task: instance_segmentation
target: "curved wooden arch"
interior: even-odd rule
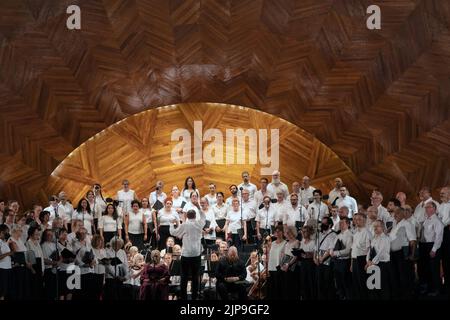
[[[64,189],[70,199],[76,202],[97,182],[102,184],[105,195],[114,196],[121,187],[121,181],[127,178],[139,197],[147,196],[154,188],[156,181],[161,180],[166,184],[165,189],[168,193],[174,184],[182,188],[186,176],[193,176],[202,194],[208,192],[208,182],[214,182],[219,190],[227,194],[229,185],[240,182],[242,170],[250,171],[253,183],[257,184],[261,175],[261,163],[249,164],[248,143],[244,149],[235,146],[235,157],[238,153],[247,152],[245,164],[237,164],[236,158],[233,164],[175,164],[171,158],[172,151],[179,141],[172,141],[171,134],[178,129],[186,129],[192,135],[190,152],[194,153],[194,121],[202,121],[203,131],[215,127],[223,134],[224,154],[225,146],[226,130],[246,129],[266,129],[270,139],[270,129],[279,129],[279,155],[282,180],[290,186],[295,181],[300,181],[304,175],[309,175],[315,187],[329,190],[332,186],[334,176],[341,176],[350,186],[350,190],[358,193],[362,188],[358,186],[356,177],[337,155],[309,133],[284,120],[263,112],[239,106],[213,103],[190,103],[186,104],[171,105],[145,111],[122,120],[92,137],[73,151],[51,174],[45,187],[40,190],[43,202],[48,194],[55,194]],[[204,148],[212,142],[203,142]]]

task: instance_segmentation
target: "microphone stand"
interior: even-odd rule
[[[319,263],[320,249],[319,251],[320,243],[319,238],[320,234],[319,230],[320,218],[320,211],[322,203],[320,199],[319,206],[317,221],[316,239],[317,247],[317,259]],[[320,262],[317,268],[317,297],[319,297],[320,287],[320,278],[319,274],[320,266]]]
[[[244,231],[244,227],[243,214],[242,197],[242,188],[243,190],[242,186],[240,190],[241,192],[240,206],[241,212],[240,210],[241,216],[241,226],[243,234],[245,234]],[[243,251],[243,245],[242,236],[240,240],[241,244],[241,251]]]
[[[56,252],[57,264],[59,260],[59,256],[58,243],[59,233],[58,228],[55,228],[55,242]],[[59,300],[59,286],[58,271],[58,267],[56,266],[55,282],[56,286],[56,291],[55,289],[56,296],[56,300]]]

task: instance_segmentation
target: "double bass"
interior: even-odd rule
[[[250,272],[258,271],[258,278],[255,282],[251,287],[248,293],[248,297],[254,300],[261,300],[266,298],[267,290],[267,279],[269,275],[268,269],[269,246],[271,239],[269,235],[265,240],[263,248],[263,255],[265,255],[264,264],[264,270],[262,271],[258,270],[259,266],[259,258],[258,260],[256,266],[250,266]],[[257,256],[259,257],[259,252]]]

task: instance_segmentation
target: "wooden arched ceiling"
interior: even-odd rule
[[[2,196],[17,198],[25,203],[33,201],[55,167],[73,150],[89,138],[117,121],[147,109],[170,104],[190,102],[214,102],[234,104],[258,109],[285,119],[308,131],[334,151],[355,174],[367,191],[378,186],[386,195],[402,189],[412,196],[423,185],[438,187],[450,181],[450,136],[449,89],[450,59],[450,2],[437,0],[398,0],[394,1],[344,0],[78,0],[44,1],[9,0],[0,2],[0,154],[2,158],[0,176]],[[366,8],[372,4],[380,5],[382,14],[382,29],[373,31],[366,29]],[[66,30],[66,7],[78,3],[82,16],[82,28],[78,31]]]
[[[332,187],[333,177],[340,176],[349,183],[349,187],[356,192],[362,191],[354,174],[333,152],[310,134],[279,118],[256,110],[235,106],[211,103],[191,103],[168,106],[139,113],[109,127],[88,140],[72,152],[55,170],[50,177],[47,184],[40,191],[41,201],[45,200],[48,194],[55,194],[64,189],[71,200],[77,201],[86,194],[95,182],[101,182],[106,195],[114,196],[120,188],[122,179],[128,179],[139,197],[147,196],[154,188],[156,181],[161,180],[166,184],[165,191],[170,192],[172,185],[178,185],[181,189],[186,176],[193,176],[202,194],[208,192],[208,182],[215,182],[218,189],[228,194],[228,185],[241,182],[241,172],[245,170],[249,171],[254,182],[258,184],[262,167],[259,161],[255,164],[248,164],[248,146],[243,150],[236,146],[236,153],[247,153],[246,164],[237,164],[236,158],[233,164],[174,164],[171,158],[172,149],[180,142],[172,141],[171,134],[175,129],[187,129],[191,134],[191,152],[194,153],[194,121],[202,121],[203,132],[210,128],[218,128],[223,134],[223,151],[225,152],[226,129],[266,129],[270,140],[270,129],[279,129],[279,165],[282,175],[282,180],[290,186],[295,181],[300,181],[304,175],[310,175],[314,186],[327,190]],[[204,148],[212,142],[204,142]]]

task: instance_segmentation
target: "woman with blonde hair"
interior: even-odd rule
[[[315,271],[314,254],[316,250],[316,242],[313,238],[314,230],[312,226],[306,225],[301,229],[302,235],[302,240],[299,248],[303,251],[301,255],[300,280],[301,278],[300,284],[301,294],[303,300],[311,300],[315,298],[316,290],[315,291],[316,285],[315,279],[316,279]]]
[[[297,229],[292,226],[288,226],[285,231],[285,235],[287,242],[282,253],[280,268],[282,272],[283,287],[284,287],[283,293],[285,294],[285,299],[300,299],[300,292],[299,283],[300,281],[299,266],[297,266],[297,257],[293,255],[292,250],[295,249],[299,249],[301,244],[299,240],[297,240]]]

